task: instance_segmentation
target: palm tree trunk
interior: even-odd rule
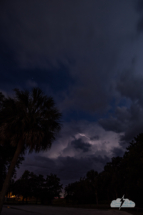
[[[16,164],[18,158],[23,146],[22,141],[19,141],[18,145],[11,163],[9,169],[5,180],[1,191],[0,194],[0,215],[2,210],[2,209],[5,196],[6,193],[8,189],[12,175]]]

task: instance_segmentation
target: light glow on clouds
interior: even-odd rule
[[[110,157],[112,156],[112,149],[117,147],[121,148],[119,144],[119,137],[124,133],[118,133],[110,131],[106,131],[100,126],[96,123],[91,123],[84,121],[79,121],[76,126],[81,130],[82,130],[82,133],[78,133],[74,131],[70,123],[65,123],[61,131],[60,136],[53,144],[50,150],[41,154],[41,156],[47,157],[50,158],[58,158],[59,156],[64,157],[68,157],[66,156],[78,158],[85,157],[90,155],[94,155],[96,156],[100,155],[103,157],[106,155]],[[78,140],[81,139],[83,143],[88,143],[91,145],[91,149],[89,151],[85,152],[79,149],[74,148],[71,144],[71,142],[75,140]],[[98,140],[91,140],[89,139],[96,135],[94,134],[98,134],[99,138]]]

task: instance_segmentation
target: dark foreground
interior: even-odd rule
[[[26,205],[21,206],[9,205],[11,206],[4,205],[3,208],[1,215],[39,215],[37,214],[42,215],[131,215],[131,213],[126,212],[112,209],[108,210],[86,209],[76,208],[74,208],[59,207],[45,206],[38,206],[30,205],[32,206]]]

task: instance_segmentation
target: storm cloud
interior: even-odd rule
[[[82,139],[77,139],[79,140],[73,140],[71,143],[72,146],[76,149],[80,149],[84,152],[86,152],[90,150],[91,145],[88,143],[86,143],[82,142]]]
[[[142,131],[143,123],[143,62],[142,58],[143,52],[143,1],[129,0],[71,0],[55,0],[51,1],[43,0],[42,1],[34,0],[28,1],[6,0],[0,2],[0,90],[5,95],[13,96],[12,88],[26,89],[31,90],[32,87],[40,87],[48,96],[52,96],[55,102],[57,107],[62,113],[63,126],[61,130],[49,151],[37,154],[26,154],[26,158],[18,172],[18,178],[26,168],[37,173],[45,174],[48,172],[57,173],[62,180],[64,184],[72,181],[77,180],[92,168],[96,170],[101,171],[106,163],[110,160],[112,156],[122,156],[132,138]]]
[[[19,171],[17,177],[20,177],[24,170],[29,169],[36,174],[41,174],[45,177],[51,173],[55,174],[61,179],[61,183],[62,183],[64,187],[69,183],[75,182],[76,181],[85,176],[87,171],[91,170],[93,168],[97,170],[99,172],[103,171],[104,167],[105,164],[111,160],[106,156],[103,158],[99,156],[99,157],[90,156],[88,157],[79,159],[77,158],[66,156],[68,157],[60,157],[56,159],[52,159],[46,158],[39,156],[36,155],[31,158],[26,157],[26,158],[22,165],[22,170]]]

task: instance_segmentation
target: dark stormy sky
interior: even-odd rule
[[[100,173],[103,169],[105,164],[110,161],[113,156],[122,156],[132,138],[143,131],[143,1],[133,0],[33,0],[0,0],[0,90],[6,95],[13,95],[12,88],[26,89],[30,90],[34,87],[39,87],[49,96],[53,97],[57,106],[62,113],[63,126],[56,140],[54,141],[50,150],[44,153],[38,153],[26,154],[24,161],[17,173],[17,179],[27,169],[37,174],[41,174],[45,175],[52,173],[56,174],[64,185],[75,181],[84,176],[89,170],[94,169]]]

